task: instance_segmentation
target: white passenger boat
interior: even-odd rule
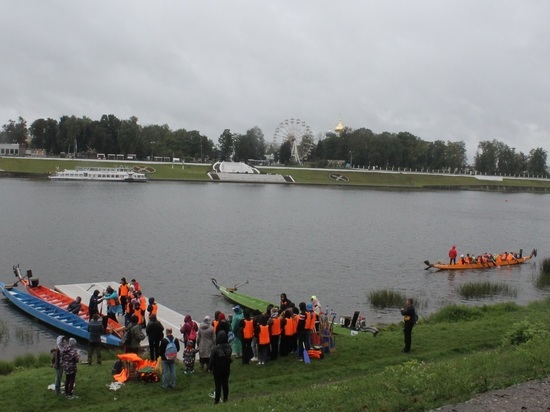
[[[148,180],[145,174],[136,172],[132,168],[121,166],[113,168],[93,167],[78,167],[74,170],[69,170],[57,171],[49,176],[49,180],[85,181],[99,181],[122,182],[145,182]]]

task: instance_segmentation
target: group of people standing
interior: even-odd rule
[[[495,265],[501,262],[506,261],[512,261],[522,257],[521,253],[509,252],[511,253],[505,252],[496,254],[496,256],[490,253],[485,252],[485,253],[475,256],[477,255],[467,253],[466,255],[462,254],[460,256],[457,263],[458,252],[456,246],[457,245],[453,245],[449,251],[448,255],[449,257],[449,265],[456,264],[460,265],[473,264],[480,263],[486,265]]]
[[[74,388],[77,370],[77,365],[79,361],[79,354],[76,348],[76,340],[73,338],[68,339],[64,336],[58,336],[56,340],[56,345],[51,351],[51,366],[55,371],[55,393],[59,395],[61,394],[61,388],[63,373],[65,374],[65,384],[64,393],[67,399],[75,399],[78,397],[74,393]]]

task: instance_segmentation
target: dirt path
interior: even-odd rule
[[[493,412],[538,411],[550,411],[550,377],[539,381],[530,381],[507,388],[478,395],[465,403],[450,405],[435,409],[435,411],[448,412]]]

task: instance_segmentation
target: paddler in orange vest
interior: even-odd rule
[[[251,318],[250,314],[250,310],[246,308],[243,312],[244,318],[241,322],[240,326],[243,346],[243,350],[242,363],[248,365],[253,356],[252,345],[252,341],[254,337],[254,322]]]
[[[294,331],[294,323],[292,319],[292,309],[286,309],[283,314],[283,319],[282,332],[280,342],[280,352],[279,350],[281,356],[287,356],[291,351],[292,338]]]
[[[136,293],[139,300],[141,315],[141,321],[140,325],[144,328],[146,327],[145,316],[145,314],[147,306],[147,301],[141,290],[138,290]]]
[[[261,316],[260,324],[258,326],[256,332],[256,337],[258,344],[258,364],[263,365],[267,362],[269,358],[270,338],[269,327],[267,323],[268,319],[266,316]]]
[[[149,304],[147,308],[148,316],[149,320],[154,314],[156,317],[158,310],[158,306],[156,302],[154,297],[150,297],[149,300]]]
[[[305,302],[300,302],[299,306],[300,310],[297,332],[298,336],[298,360],[303,361],[303,354],[304,350],[310,350],[309,340],[308,336],[309,336],[308,332],[306,329],[306,322],[308,318],[308,314],[307,307]]]
[[[126,304],[129,297],[129,286],[127,282],[125,277],[122,277],[119,285],[118,292],[119,297],[123,312],[123,314],[125,314]]]
[[[284,318],[281,316],[279,316],[278,308],[274,306],[271,310],[271,316],[268,321],[268,325],[270,329],[270,360],[276,360],[278,356],[280,339],[283,329],[284,325]]]

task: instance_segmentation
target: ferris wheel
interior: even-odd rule
[[[300,119],[290,118],[281,122],[275,130],[273,137],[273,146],[277,148],[280,147],[279,145],[289,141],[291,148],[291,157],[296,164],[302,165],[302,161],[310,155],[314,145],[313,133],[308,125]]]

